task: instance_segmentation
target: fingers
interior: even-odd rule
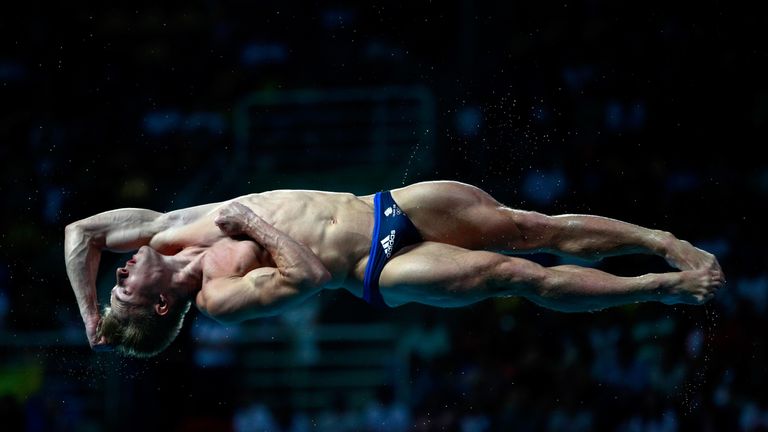
[[[220,209],[217,218],[226,217],[246,218],[254,214],[252,210],[248,207],[238,202],[233,201],[228,204]]]
[[[214,220],[214,222],[215,224],[220,226],[225,224],[228,222],[229,216],[223,215],[224,214],[219,214]]]
[[[105,336],[101,336],[98,340],[90,344],[93,351],[98,352],[109,352],[115,350],[116,346],[108,341]]]
[[[234,235],[241,234],[250,220],[258,218],[254,212],[248,207],[238,202],[234,201],[221,208],[218,215],[214,221],[222,231],[229,235]]]
[[[233,221],[227,218],[218,217],[215,221],[216,225],[218,226],[221,231],[228,235],[236,235],[242,233],[242,227],[238,221]]]
[[[235,215],[233,211],[228,207],[223,207],[225,208],[221,209],[219,213],[215,219],[215,223],[217,224],[224,223],[229,220],[230,220],[235,217]]]
[[[216,218],[214,222],[223,232],[229,235],[236,235],[242,233],[243,230],[244,218],[242,214],[234,214],[229,208],[225,207]]]

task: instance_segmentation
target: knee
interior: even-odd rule
[[[508,295],[528,296],[540,293],[541,289],[547,286],[548,281],[551,277],[550,272],[544,267],[536,263],[524,259],[508,257],[496,263],[493,270],[494,276],[492,279],[494,287]]]
[[[520,210],[514,210],[514,218],[515,222],[522,231],[532,233],[537,233],[550,230],[556,223],[556,219],[548,215],[534,211]]]
[[[523,249],[534,249],[539,248],[550,243],[551,238],[557,227],[557,220],[551,216],[534,211],[518,210],[511,210],[514,223],[520,234]]]

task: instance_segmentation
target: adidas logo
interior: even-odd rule
[[[380,242],[384,250],[386,257],[390,258],[393,249],[396,232],[395,230],[392,230],[390,234],[384,237]]]
[[[401,209],[395,204],[391,205],[393,206],[388,207],[384,210],[384,214],[386,217],[393,216],[401,215],[402,213]]]

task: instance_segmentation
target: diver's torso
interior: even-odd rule
[[[328,284],[329,288],[342,286],[351,274],[356,274],[368,255],[373,227],[373,205],[371,196],[359,197],[345,193],[286,190],[247,195],[234,199],[250,208],[260,217],[293,239],[311,249],[332,274],[332,281]],[[156,235],[149,245],[163,254],[192,253],[203,253],[201,267],[204,284],[207,280],[221,277],[242,276],[255,268],[275,265],[271,257],[259,244],[245,237],[235,239],[225,236],[214,223],[220,208],[229,202],[225,202],[189,224],[170,228]]]

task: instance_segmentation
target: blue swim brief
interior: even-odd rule
[[[419,232],[407,216],[394,201],[389,191],[376,193],[374,200],[374,226],[369,257],[365,272],[363,298],[367,302],[378,307],[387,307],[379,290],[379,278],[384,267],[391,256],[404,247],[422,241]]]

